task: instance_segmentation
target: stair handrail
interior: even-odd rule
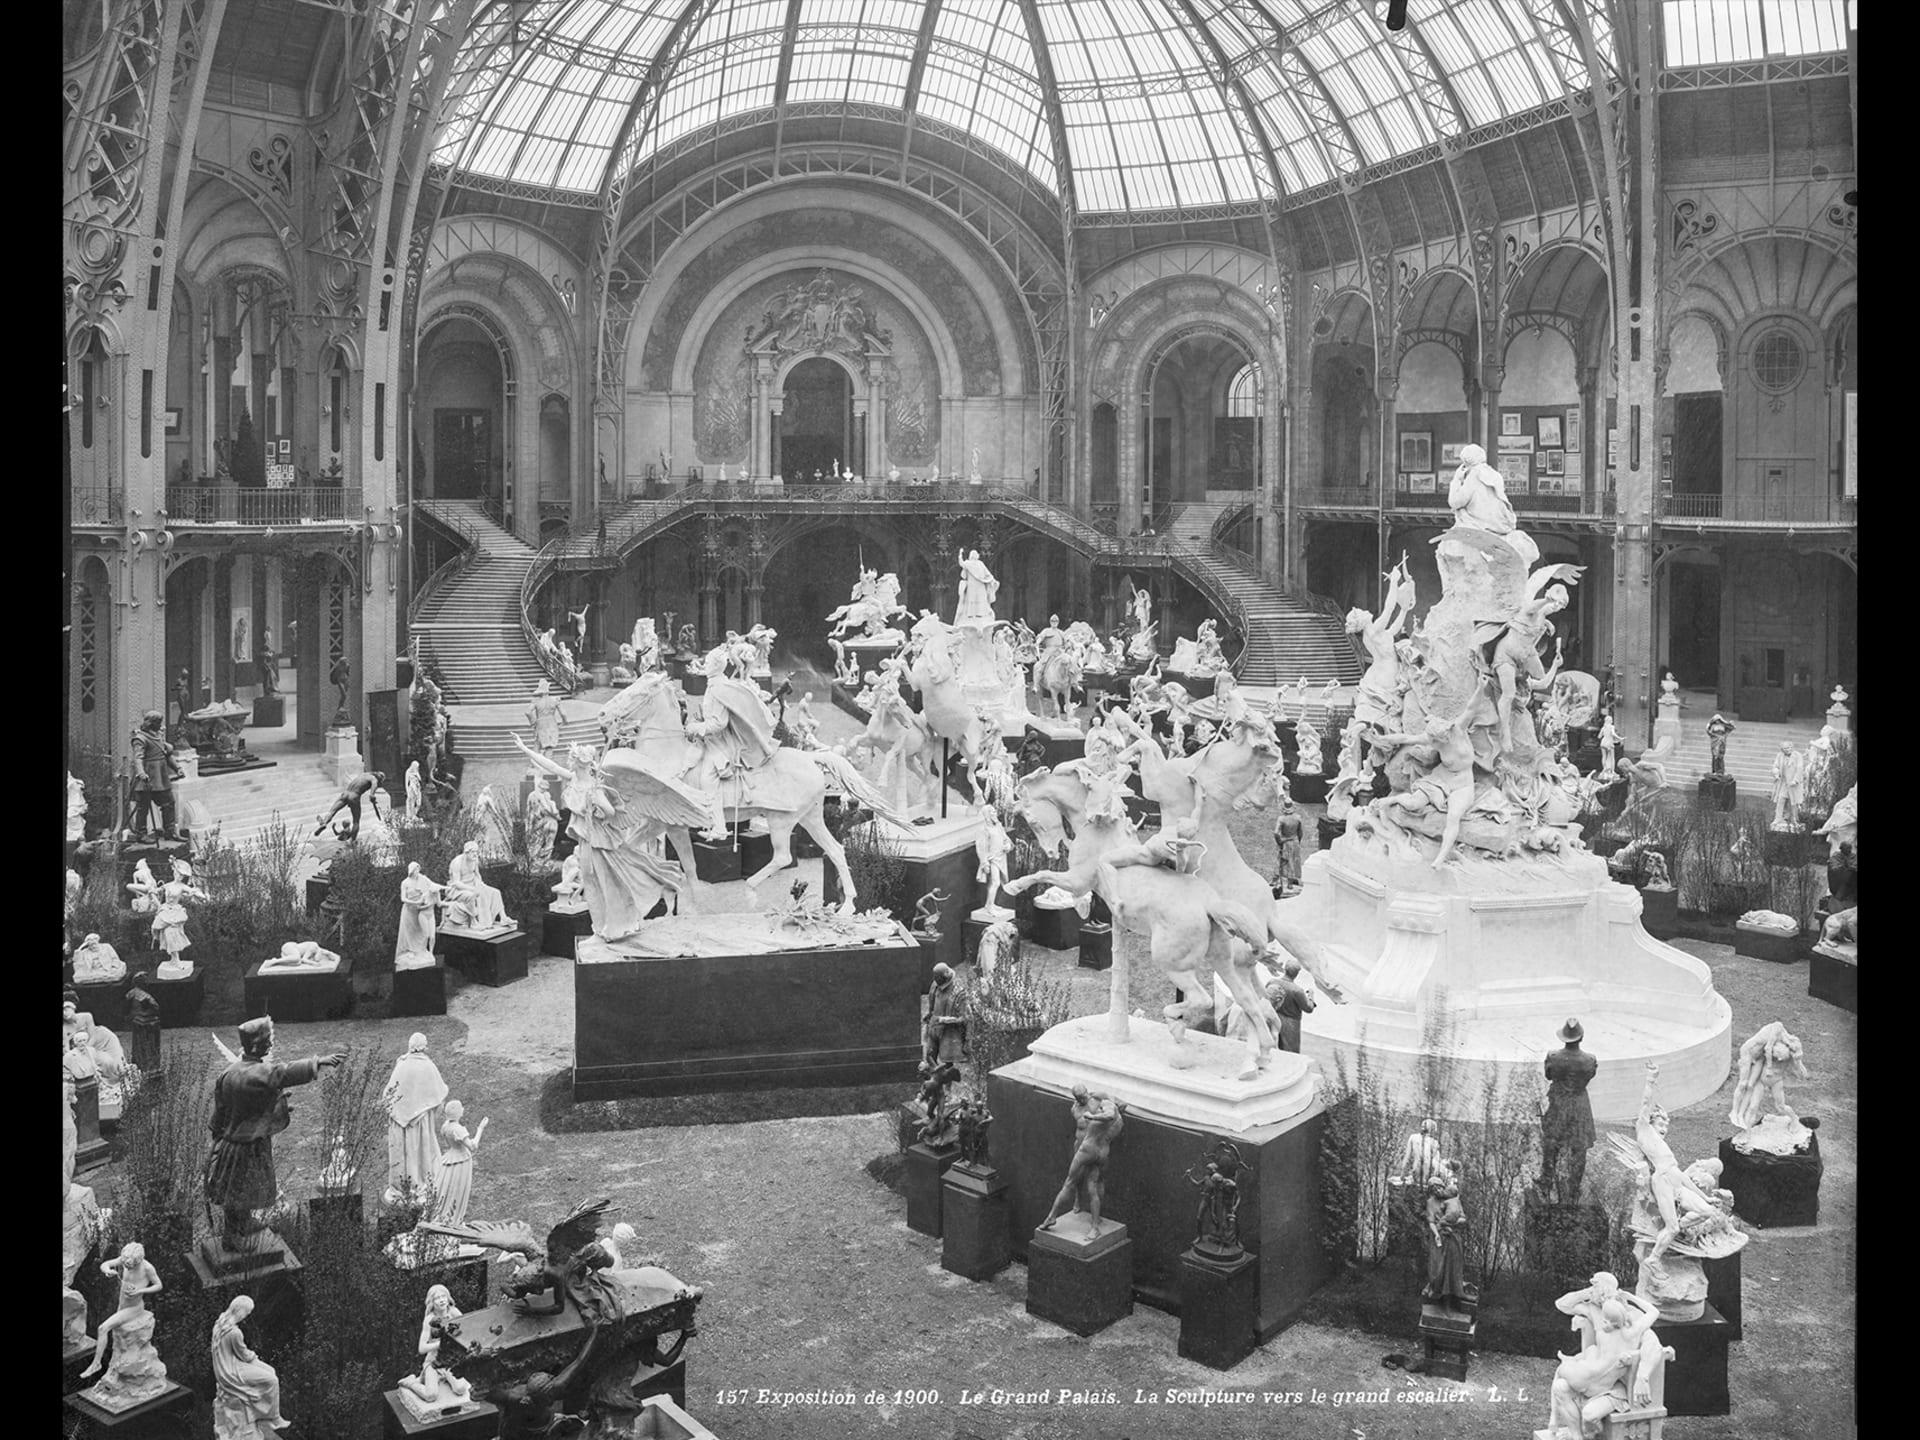
[[[523,640],[547,679],[561,686],[564,694],[572,695],[578,677],[565,669],[557,652],[549,652],[538,644],[538,634],[532,620],[533,601],[539,589],[557,569],[559,552],[573,539],[572,527],[564,526],[545,544],[541,546],[524,574],[520,588],[518,617]],[[582,673],[587,669],[581,657],[575,657]]]
[[[433,501],[417,501],[413,502],[415,512],[464,543],[456,553],[432,572],[411,598],[409,610],[409,625],[413,624],[424,610],[427,602],[453,575],[463,569],[482,553],[478,532],[455,513],[445,513],[433,507]]]

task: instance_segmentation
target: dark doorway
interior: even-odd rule
[[[1676,494],[1719,494],[1722,490],[1722,397],[1718,392],[1676,396],[1674,402],[1674,458],[1673,489]]]
[[[838,364],[821,358],[802,362],[786,377],[781,425],[781,471],[793,483],[813,483],[816,470],[823,481],[831,479],[836,459],[844,474],[852,466],[852,386],[847,374]]]
[[[1714,689],[1719,685],[1721,606],[1721,572],[1715,567],[1677,563],[1672,569],[1669,582],[1669,666],[1686,689]]]
[[[439,409],[435,411],[434,493],[437,498],[477,499],[486,496],[489,476],[491,412],[485,410]]]

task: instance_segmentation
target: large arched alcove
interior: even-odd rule
[[[815,356],[801,361],[786,372],[782,382],[782,402],[778,432],[778,472],[791,484],[817,483],[835,479],[854,464],[856,447],[853,410],[854,388],[848,370],[835,360]]]
[[[1146,468],[1141,480],[1144,510],[1151,514],[1167,505],[1206,500],[1210,490],[1251,490],[1257,485],[1262,389],[1260,367],[1251,351],[1235,338],[1215,332],[1181,335],[1164,344],[1151,360],[1147,385],[1151,431],[1144,449]]]
[[[508,406],[512,356],[501,330],[487,323],[483,312],[442,310],[424,328],[420,346],[419,382],[415,400],[415,431],[426,475],[426,495],[441,499],[502,500],[511,411]]]

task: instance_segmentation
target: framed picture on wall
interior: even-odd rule
[[[1671,483],[1673,476],[1673,460],[1670,455],[1662,456],[1661,465],[1661,475],[1663,482]]]
[[[1526,454],[1532,453],[1535,447],[1534,437],[1527,435],[1508,436],[1503,434],[1498,441],[1498,450],[1503,453]]]
[[[1410,493],[1414,476],[1409,472],[1402,470],[1397,473],[1397,490],[1402,493]]]
[[[1498,469],[1502,475],[1506,491],[1511,495],[1522,495],[1530,493],[1532,458],[1528,453],[1502,453],[1498,458]]]
[[[1565,452],[1560,449],[1549,449],[1541,452],[1544,459],[1544,470],[1547,475],[1559,477],[1565,475]]]
[[[1569,449],[1565,452],[1564,465],[1564,473],[1569,491],[1578,491],[1581,487],[1579,482],[1583,479],[1583,456],[1577,452]]]
[[[1415,473],[1410,476],[1411,484],[1411,492],[1415,494],[1436,494],[1437,477],[1435,473]]]
[[[1560,416],[1543,415],[1536,418],[1536,432],[1538,444],[1542,447],[1557,449],[1562,446],[1562,424]]]
[[[1669,433],[1661,435],[1660,444],[1660,452],[1663,458],[1670,458],[1674,453],[1674,443],[1673,436]]]
[[[1617,470],[1619,463],[1619,433],[1618,428],[1608,430],[1607,443],[1607,463],[1610,471]]]
[[[183,413],[180,408],[170,408],[165,411],[165,434],[172,435],[180,433],[182,427]]]
[[[1501,417],[1501,435],[1520,435],[1522,428],[1522,416],[1516,411],[1503,411]]]
[[[278,456],[283,460],[291,459],[291,439],[283,438],[278,441]]]
[[[1416,473],[1432,471],[1432,432],[1402,432],[1400,436],[1400,468],[1405,471]]]
[[[1565,449],[1571,453],[1578,453],[1581,447],[1581,406],[1575,405],[1567,408],[1565,412]]]
[[[1461,452],[1464,447],[1464,442],[1458,443],[1442,444],[1441,449],[1441,468],[1457,467],[1461,464]]]

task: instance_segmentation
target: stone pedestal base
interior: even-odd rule
[[[427,1418],[416,1416],[406,1403],[401,1391],[395,1389],[384,1393],[386,1412],[383,1433],[384,1440],[404,1440],[416,1436],[431,1436],[435,1440],[493,1440],[499,1432],[501,1413],[496,1407],[483,1401],[451,1406],[443,1413]]]
[[[1818,1191],[1824,1167],[1815,1135],[1804,1154],[1776,1155],[1760,1152],[1741,1152],[1730,1139],[1722,1139],[1717,1153],[1724,1167],[1721,1184],[1735,1195],[1735,1216],[1761,1229],[1818,1224]]]
[[[1087,1216],[1078,1213],[1063,1217],[1053,1230],[1037,1230],[1028,1244],[1028,1313],[1082,1336],[1092,1335],[1133,1312],[1133,1247],[1125,1225],[1104,1218],[1096,1235]]]
[[[365,771],[364,761],[359,751],[357,730],[352,725],[335,725],[326,730],[324,764],[335,785],[343,786],[355,776]]]
[[[634,1421],[633,1440],[718,1440],[716,1434],[689,1415],[681,1405],[669,1397],[657,1395],[646,1398],[638,1415]]]
[[[202,1239],[189,1253],[190,1263],[204,1288],[213,1288],[220,1285],[259,1281],[264,1277],[302,1268],[301,1264],[274,1230],[263,1228],[248,1237],[248,1249],[241,1251],[230,1250],[219,1236],[211,1235]]]
[[[958,1146],[951,1143],[934,1146],[917,1142],[908,1148],[906,1155],[905,1179],[908,1204],[907,1222],[911,1230],[937,1238],[942,1237],[942,1191],[945,1172],[958,1159]]]
[[[1697,786],[1697,793],[1701,802],[1709,808],[1729,813],[1737,807],[1737,784],[1731,776],[1721,775],[1708,775],[1701,778]]]
[[[396,969],[393,976],[393,986],[390,1004],[390,1015],[397,1016],[445,1015],[447,1011],[446,985],[447,973],[444,963],[407,969]]]
[[[1710,1303],[1700,1319],[1684,1322],[1657,1321],[1653,1330],[1663,1344],[1674,1347],[1675,1356],[1665,1367],[1665,1407],[1670,1416],[1708,1416],[1729,1414],[1731,1409],[1728,1382],[1728,1347],[1732,1326]]]
[[[1805,828],[1795,828],[1786,830],[1769,829],[1764,839],[1763,852],[1767,865],[1797,868],[1807,863],[1808,837]]]
[[[932,965],[942,962],[954,968],[963,963],[964,919],[979,905],[983,888],[976,878],[978,862],[975,846],[984,826],[981,818],[956,812],[907,832],[891,826],[882,828],[889,843],[900,851],[903,863],[905,893],[917,897],[936,890],[949,897],[939,906],[939,940],[926,960],[920,983],[922,994],[930,982]],[[856,902],[862,909],[873,903],[873,896],[864,896]]]
[[[99,1083],[96,1076],[74,1081],[75,1100],[72,1107],[78,1136],[76,1155],[76,1170],[85,1170],[104,1162],[108,1157],[109,1145],[101,1136],[99,1126]]]
[[[1716,1258],[1702,1258],[1700,1263],[1708,1283],[1708,1304],[1726,1319],[1729,1325],[1728,1340],[1737,1342],[1743,1339],[1742,1309],[1742,1276],[1741,1263],[1743,1251],[1736,1251],[1730,1255]]]
[[[1037,899],[1033,911],[1034,921],[1030,939],[1036,944],[1049,949],[1059,950],[1078,949],[1081,919],[1073,905],[1048,905]]]
[[[1321,815],[1316,821],[1316,831],[1319,850],[1325,850],[1331,847],[1335,840],[1345,833],[1346,824],[1345,820],[1335,821]]]
[[[457,967],[471,980],[495,988],[526,977],[530,938],[518,928],[486,935],[476,935],[444,928],[439,933],[435,951],[449,964]]]
[[[1588,1284],[1593,1274],[1609,1268],[1610,1233],[1606,1208],[1594,1203],[1557,1204],[1542,1200],[1531,1186],[1523,1198],[1523,1244],[1527,1270],[1547,1278],[1563,1293]]]
[[[125,994],[130,981],[124,977],[117,981],[95,982],[76,982],[73,987],[78,998],[77,1010],[93,1016],[96,1023],[109,1029],[120,1030],[125,1022]]]
[[[1113,938],[1112,924],[1088,921],[1079,926],[1079,967],[1099,971],[1109,970],[1113,962],[1112,950]]]
[[[1324,774],[1295,774],[1288,776],[1292,797],[1298,803],[1324,803],[1329,786],[1329,778]]]
[[[1474,1344],[1477,1322],[1471,1314],[1449,1308],[1436,1302],[1423,1303],[1419,1327],[1423,1348],[1423,1368],[1425,1373],[1462,1382],[1466,1379],[1470,1353]]]
[[[305,881],[305,909],[309,917],[317,916],[330,891],[330,878],[327,870],[324,866]]]
[[[122,1437],[128,1440],[165,1434],[186,1434],[191,1424],[194,1411],[192,1392],[169,1380],[158,1395],[121,1411],[110,1410],[81,1394],[67,1395],[65,1403],[70,1410],[92,1423],[92,1433]]]
[[[1640,891],[1642,902],[1641,923],[1649,934],[1659,940],[1670,940],[1678,934],[1678,913],[1677,890],[1647,888]]]
[[[162,1028],[183,1028],[197,1025],[204,1000],[204,968],[195,964],[187,976],[174,980],[151,979],[145,987],[158,1003]]]
[[[945,1172],[941,1211],[942,1267],[974,1281],[986,1280],[1006,1268],[1013,1258],[1008,1226],[1008,1183],[991,1166],[954,1165]]]
[[[585,907],[575,912],[549,907],[543,915],[540,954],[570,959],[575,958],[578,939],[592,933],[592,915]]]
[[[345,955],[331,971],[261,972],[264,961],[248,968],[243,981],[244,1009],[247,1018],[269,1015],[278,1023],[300,1023],[343,1017],[353,1009],[354,999],[351,981],[352,959]]]
[[[1799,933],[1785,935],[1750,927],[1736,921],[1735,954],[1777,963],[1791,963],[1803,958],[1802,939]]]
[[[1855,947],[1826,947],[1816,946],[1810,958],[1808,994],[1853,1013],[1858,1014],[1857,989],[1857,952],[1851,956],[1847,952],[1855,952]]]
[[[1181,1320],[1177,1354],[1219,1371],[1232,1369],[1258,1346],[1258,1267],[1255,1257],[1237,1248],[1232,1255],[1208,1253],[1196,1245],[1181,1255],[1180,1276]]]
[[[252,704],[251,726],[259,728],[279,728],[285,726],[285,697],[279,694],[257,697]]]

